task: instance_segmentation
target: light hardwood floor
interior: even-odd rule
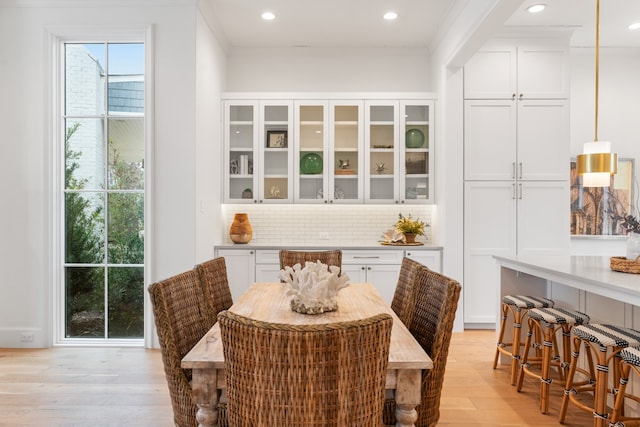
[[[172,412],[159,351],[136,348],[58,348],[30,350],[22,349],[0,349],[0,426],[172,426]],[[557,387],[552,387],[550,413],[544,416],[538,412],[538,397],[539,383],[527,378],[523,392],[519,393],[508,382],[508,368],[500,365],[495,371],[491,367],[495,348],[495,331],[467,331],[453,335],[442,396],[440,426],[559,426],[557,418],[561,392]],[[592,426],[592,417],[588,414],[570,407],[565,427]]]

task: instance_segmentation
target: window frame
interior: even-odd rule
[[[151,232],[145,233],[144,244],[144,337],[140,339],[132,338],[66,338],[65,333],[65,280],[64,227],[65,215],[64,190],[65,158],[64,152],[66,128],[65,123],[65,72],[64,67],[65,43],[143,43],[145,53],[144,64],[145,68],[144,79],[144,148],[145,152],[144,215],[145,230],[153,230],[153,219],[150,208],[153,204],[153,131],[154,115],[153,104],[154,68],[153,25],[106,28],[50,27],[45,29],[45,76],[45,90],[49,95],[45,113],[45,147],[50,193],[47,203],[48,208],[47,241],[50,242],[46,259],[50,260],[52,282],[49,288],[50,294],[48,299],[51,303],[46,313],[51,325],[49,344],[57,346],[144,346],[150,348],[157,347],[153,318],[147,288],[151,282],[151,249],[153,245],[153,237]],[[103,265],[108,268],[107,259]]]

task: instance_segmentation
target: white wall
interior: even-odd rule
[[[251,49],[245,48],[229,51],[227,72],[228,76],[226,90],[230,92],[334,92],[338,91],[357,92],[365,91],[380,92],[431,92],[429,74],[429,54],[427,50],[414,48],[398,49],[372,48],[368,49],[276,48]]]
[[[46,90],[51,75],[45,60],[47,49],[44,33],[62,28],[81,28],[85,30],[98,30],[102,28],[152,25],[154,34],[155,110],[153,153],[154,176],[151,181],[153,229],[153,246],[151,252],[151,279],[156,280],[192,268],[199,252],[199,232],[209,233],[195,215],[196,195],[210,194],[205,203],[207,221],[220,217],[216,207],[208,206],[218,199],[219,178],[216,172],[200,186],[195,185],[202,177],[194,159],[213,155],[202,143],[215,143],[219,110],[216,97],[222,86],[223,63],[214,39],[207,36],[205,27],[196,26],[197,12],[195,2],[165,0],[152,4],[100,7],[94,2],[88,7],[42,7],[46,2],[28,2],[26,7],[4,6],[0,8],[0,125],[2,131],[1,147],[0,187],[4,202],[0,214],[0,347],[24,347],[19,338],[21,332],[33,332],[36,340],[28,346],[41,347],[51,345],[53,295],[52,259],[54,251],[51,225],[55,218],[49,207],[52,197],[50,174],[52,141],[48,140],[51,100]],[[196,89],[214,98],[207,104],[201,97],[199,106],[210,119],[211,125],[196,128]],[[210,50],[207,66],[209,82],[200,79],[196,82],[196,46],[202,53]],[[196,27],[199,31],[196,44]]]
[[[612,151],[617,152],[619,157],[635,159],[636,173],[636,184],[640,162],[640,73],[640,48],[604,48],[600,47],[599,102],[599,141],[611,141]],[[571,113],[571,154],[573,158],[582,152],[583,142],[593,141],[595,120],[595,49],[575,48],[571,51],[571,98],[570,103]],[[571,242],[571,253],[577,255],[624,256],[626,239],[617,237],[609,238],[594,238],[574,237]],[[636,187],[635,189],[636,201],[639,193]]]
[[[197,263],[213,258],[214,242],[219,242],[223,237],[220,225],[223,221],[220,206],[222,198],[221,173],[222,163],[221,97],[224,87],[226,71],[226,55],[213,35],[212,28],[199,12],[197,22],[196,65],[196,88],[195,92],[196,104],[196,189],[194,211],[196,222],[196,250],[195,259]]]

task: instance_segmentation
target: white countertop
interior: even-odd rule
[[[278,250],[282,249],[295,250],[319,250],[317,251],[338,249],[347,250],[430,250],[439,251],[443,250],[443,246],[437,246],[426,243],[423,245],[382,245],[380,242],[369,245],[365,244],[359,244],[353,245],[320,243],[312,245],[297,245],[293,244],[279,245],[254,244],[250,243],[244,244],[231,244],[225,243],[214,246],[219,249],[243,249],[266,250]]]
[[[512,257],[494,256],[500,266],[508,268],[538,277],[611,298],[640,306],[640,275],[636,274],[619,272],[610,269],[610,257],[598,256],[516,256]]]

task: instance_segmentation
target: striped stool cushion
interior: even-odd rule
[[[589,316],[583,313],[562,308],[548,307],[550,308],[534,308],[528,312],[529,317],[539,321],[543,321],[549,324],[561,324],[580,325],[587,324],[591,320]]]
[[[640,345],[640,332],[635,330],[614,325],[602,324],[577,325],[573,330],[574,334],[581,339],[596,343],[604,347],[636,347]]]
[[[636,347],[629,347],[620,351],[619,355],[623,360],[625,362],[636,367],[640,367],[640,348]]]
[[[507,295],[503,297],[502,302],[505,304],[517,307],[518,308],[524,308],[528,309],[537,308],[545,308],[554,306],[554,301],[545,298],[539,297],[535,297],[523,295]]]

